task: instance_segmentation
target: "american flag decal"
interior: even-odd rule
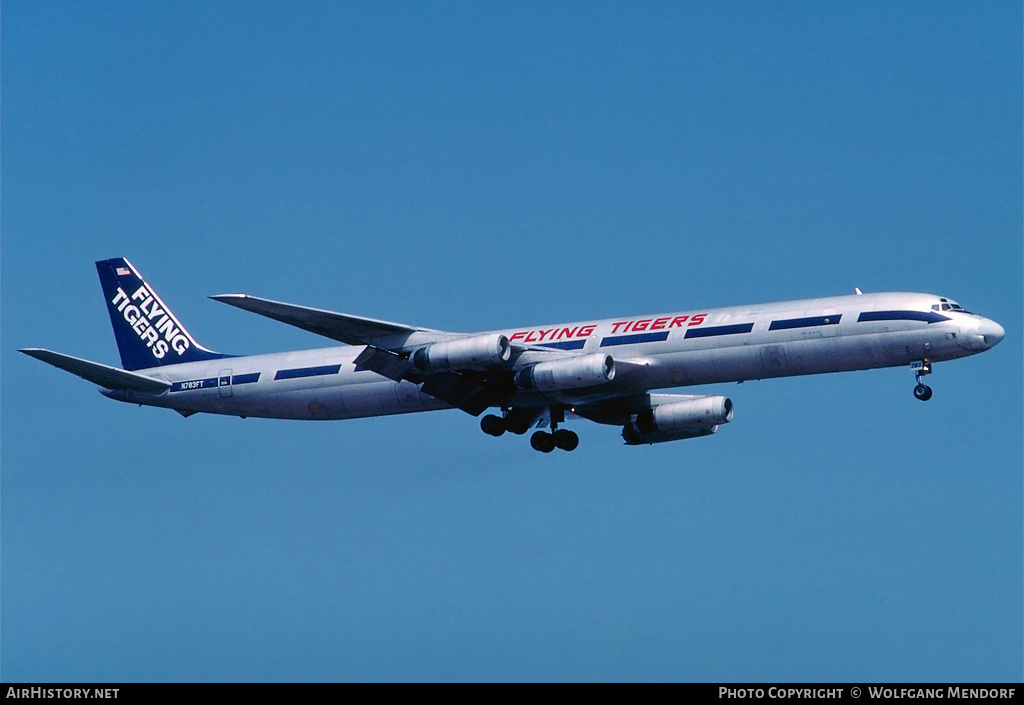
[[[115,269],[117,276],[129,276],[131,272],[128,268],[122,267],[118,267]]]

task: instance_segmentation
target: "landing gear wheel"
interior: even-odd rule
[[[483,417],[480,423],[481,428],[486,434],[498,437],[504,434],[506,430],[504,419],[495,415],[488,415]]]
[[[545,453],[549,453],[554,450],[556,443],[554,436],[544,431],[536,431],[531,437],[530,444],[536,450]]]
[[[555,446],[568,452],[575,450],[579,444],[579,438],[577,434],[571,431],[565,429],[561,429],[556,431],[552,434]]]
[[[917,384],[914,390],[914,395],[916,399],[923,401],[927,401],[932,398],[933,393],[931,388],[923,383],[924,377],[932,372],[932,366],[930,362],[926,361],[922,361],[911,366],[917,368],[916,379]]]

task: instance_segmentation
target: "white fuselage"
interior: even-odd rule
[[[1001,326],[975,313],[943,309],[938,296],[909,293],[887,293],[836,297],[500,330],[513,344],[527,348],[512,362],[511,371],[551,358],[552,351],[565,356],[604,353],[622,362],[613,381],[599,387],[561,392],[519,392],[509,406],[583,402],[649,390],[758,379],[909,365],[916,362],[937,362],[968,356],[989,349],[1003,337]],[[450,408],[446,403],[422,393],[419,385],[409,381],[396,382],[353,363],[363,346],[338,347],[239,357],[158,367],[138,372],[173,383],[170,390],[157,394],[103,389],[103,393],[118,400],[194,412],[290,419],[342,419]],[[437,340],[417,332],[402,347],[406,352]]]

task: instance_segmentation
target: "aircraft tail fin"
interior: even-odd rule
[[[95,262],[124,369],[135,370],[167,365],[224,358],[230,356],[214,352],[199,345],[129,261],[121,257]]]

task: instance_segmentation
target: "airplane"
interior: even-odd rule
[[[345,345],[317,349],[245,356],[220,354],[199,345],[127,258],[95,262],[123,366],[119,368],[35,347],[21,352],[99,385],[102,395],[123,402],[173,409],[185,417],[200,413],[283,419],[334,420],[456,408],[476,417],[488,410],[479,425],[487,435],[524,434],[536,427],[529,443],[536,451],[575,450],[579,435],[559,425],[578,418],[620,427],[626,445],[652,444],[711,435],[734,418],[733,402],[727,396],[666,393],[651,390],[909,365],[916,375],[915,398],[927,402],[934,392],[922,381],[936,363],[981,353],[1000,343],[1006,332],[997,322],[967,311],[952,299],[921,293],[861,293],[844,296],[466,333],[441,331],[269,300],[245,294],[221,294],[210,298],[312,332]]]

